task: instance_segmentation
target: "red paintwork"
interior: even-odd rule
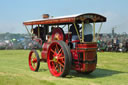
[[[75,22],[80,23],[81,23],[82,20],[90,19],[89,20],[90,23],[95,22],[105,22],[106,21],[106,17],[103,16],[98,14],[92,13],[87,13],[85,14],[81,14],[74,16],[61,17],[57,18],[59,17],[53,18],[51,18],[39,20],[35,20],[24,22],[22,23],[25,25],[34,25],[45,24],[50,25],[65,24],[70,24]]]
[[[32,25],[45,24],[53,24],[54,23],[59,24],[63,23],[62,24],[66,22],[66,23],[70,23],[75,21],[75,18],[64,18],[62,19],[54,19],[42,20],[29,22],[25,22],[22,24],[27,25]]]
[[[73,43],[81,42],[78,40],[74,40],[74,41],[71,42]]]
[[[90,64],[80,63],[78,61],[80,57],[81,57],[83,58],[79,61],[85,62],[83,61],[94,61],[96,56],[97,43],[91,42],[89,43],[76,44],[76,48],[75,49],[71,49],[71,52],[73,61],[74,61],[72,67],[72,69],[80,72],[94,71],[96,67],[96,63],[95,62]],[[47,60],[47,56],[51,56],[50,55],[48,52],[49,46],[51,43],[49,43],[45,42],[42,47],[42,51],[41,53],[42,59],[40,59],[46,62]],[[58,27],[56,30],[58,31],[55,32],[54,31],[52,36],[53,36],[57,33],[56,32],[59,33],[57,32],[61,33],[61,29],[60,31]],[[72,43],[75,43],[80,41],[78,40],[74,40],[76,41],[72,41]],[[67,37],[65,37],[68,42],[68,35],[65,36]],[[55,77],[57,75],[53,73]],[[62,39],[63,41],[63,38],[59,38]],[[54,39],[54,37],[51,38]],[[61,34],[60,36],[62,37]],[[76,61],[73,60],[78,60]],[[54,55],[56,55],[55,53]]]
[[[42,47],[41,56],[42,56],[42,60],[46,62],[47,58],[47,54],[50,43],[45,42]]]
[[[96,56],[96,54],[97,44],[95,43],[85,43],[83,44],[77,44],[76,49],[72,49],[71,51],[73,60],[77,60],[73,62],[74,64],[72,67],[73,70],[78,70],[76,71],[83,72],[94,71],[96,68],[96,63],[95,62],[93,63],[88,64],[84,63],[79,63],[78,59],[79,60],[82,62],[87,61],[94,61]],[[78,58],[82,57],[81,58],[81,59]]]
[[[79,56],[80,58],[80,53],[83,54],[82,58],[82,62],[87,61],[94,61],[96,56],[97,43],[85,43],[83,44],[77,44],[76,49],[71,49],[71,52],[73,60],[78,60]],[[72,69],[75,70],[79,71],[79,72],[94,71],[96,68],[96,63],[88,64],[82,63],[81,62],[79,66],[79,62],[77,61],[76,61],[74,63],[73,61]],[[43,48],[42,46],[43,49],[41,53],[42,57],[42,58],[45,62],[47,59],[48,54],[49,56],[48,50],[50,43],[44,43]]]
[[[92,62],[93,61],[95,60],[97,47],[97,43],[93,42],[87,43],[80,43],[80,41],[78,40],[74,40],[76,41],[72,41],[72,43],[76,43],[76,45],[75,49],[71,49],[72,59],[73,62],[72,63],[71,69],[74,70],[78,71],[79,72],[85,72],[94,71],[96,68],[96,62]],[[62,74],[62,70],[61,72],[57,72],[60,68],[57,68],[58,70],[55,70],[56,66],[53,62],[50,61],[57,56],[56,63],[58,63],[58,61],[61,61],[61,63],[65,61],[63,61],[60,59],[59,59],[63,53],[62,51],[60,54],[57,54],[57,52],[52,53],[54,54],[49,53],[51,52],[51,50],[49,51],[48,49],[52,49],[53,51],[57,51],[57,49],[59,50],[61,49],[60,45],[57,44],[59,43],[54,43],[54,44],[49,42],[45,42],[42,47],[41,56],[43,57],[39,60],[42,60],[46,62],[47,60],[48,66],[49,67],[51,74],[52,72],[52,75],[56,76],[60,76]],[[51,38],[52,36],[52,41],[57,40],[54,38],[56,33],[60,35],[59,36],[58,40],[65,40],[68,45],[68,41],[71,41],[71,37],[73,36],[66,34],[66,36],[64,36],[63,31],[59,28],[55,28],[53,31]],[[32,51],[29,56],[29,64],[30,68],[30,69],[34,71],[35,69],[32,65],[32,63],[35,63],[38,61],[35,59],[34,59],[32,60],[32,56],[32,52],[33,53]],[[87,60],[87,62],[91,62],[93,63],[85,63]],[[32,61],[33,62],[30,62],[30,61],[33,60]],[[57,45],[58,47],[55,46]]]
[[[49,69],[49,70],[53,76],[59,77],[63,72],[65,63],[65,57],[62,47],[56,42],[55,42],[51,44],[48,51],[47,61]]]
[[[64,33],[62,29],[60,28],[54,28],[52,34],[52,40],[64,40],[65,36],[64,38]]]
[[[91,42],[93,43],[87,43],[81,44],[77,44],[77,48],[81,49],[86,48],[97,48],[97,43]]]
[[[29,62],[29,66],[32,71],[35,71],[36,67],[37,66],[33,66],[37,63],[37,58],[32,56],[35,55],[33,53],[35,52],[31,51],[29,54],[29,60],[28,58]]]

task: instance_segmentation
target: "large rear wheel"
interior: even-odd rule
[[[32,71],[38,71],[40,64],[40,60],[39,55],[36,50],[31,50],[29,54],[29,66]]]
[[[67,43],[65,43],[62,41],[56,41],[52,42],[52,43],[49,47],[47,59],[48,67],[50,72],[53,76],[60,77],[65,77],[69,72],[71,68],[71,62],[72,64],[71,59],[71,54],[69,49],[66,48],[68,48],[66,44]]]

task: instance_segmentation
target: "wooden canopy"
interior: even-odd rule
[[[106,21],[106,17],[103,16],[98,14],[92,13],[87,13],[83,14],[79,14],[67,16],[57,17],[45,19],[36,20],[26,21],[22,23],[25,25],[37,25],[41,24],[54,25],[58,25],[63,24],[61,25],[65,24],[80,23],[83,21],[86,22],[88,20],[90,23],[95,22],[105,22]]]

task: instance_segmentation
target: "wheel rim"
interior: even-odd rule
[[[31,51],[29,55],[29,66],[32,71],[35,71],[37,67],[37,57],[34,51]]]
[[[48,65],[50,71],[53,76],[59,76],[63,73],[65,65],[65,57],[62,47],[57,43],[52,44],[49,48],[48,55],[48,57],[47,61]]]

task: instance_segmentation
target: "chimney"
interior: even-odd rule
[[[49,18],[49,14],[43,14],[42,18],[43,16],[43,19],[45,19]]]

